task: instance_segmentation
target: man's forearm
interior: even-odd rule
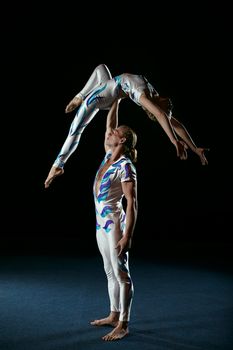
[[[115,100],[111,107],[111,108],[108,113],[107,117],[106,126],[106,130],[113,129],[115,129],[118,125],[118,110],[119,100]]]
[[[129,240],[132,239],[137,218],[137,213],[136,202],[128,204],[126,210],[126,223],[125,234],[124,234]]]

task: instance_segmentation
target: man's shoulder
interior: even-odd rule
[[[129,157],[126,156],[123,158],[122,165],[124,168],[128,168],[135,173],[136,173],[136,167],[135,165]]]

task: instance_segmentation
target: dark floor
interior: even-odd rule
[[[104,346],[113,349],[120,347],[119,341],[108,343],[102,341],[101,336],[108,332],[110,328],[102,327],[93,327],[88,322],[94,318],[105,316],[108,312],[108,300],[106,280],[103,270],[102,261],[98,254],[87,255],[35,254],[9,254],[1,255],[0,264],[0,350],[62,350],[103,349]],[[169,258],[148,259],[144,256],[140,258],[132,253],[130,262],[131,266],[131,274],[134,282],[135,292],[132,308],[129,336],[120,341],[125,349],[172,350],[198,349],[207,350],[230,350],[233,346],[233,277],[232,270],[227,268],[227,264],[208,263]]]

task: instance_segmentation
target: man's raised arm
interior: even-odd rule
[[[107,116],[106,125],[105,140],[104,145],[106,153],[108,151],[107,140],[108,135],[115,129],[118,127],[118,113],[120,98],[119,100],[115,100],[110,109]]]

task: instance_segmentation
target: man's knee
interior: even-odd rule
[[[107,277],[107,279],[111,279],[115,278],[114,270],[113,269],[111,265],[112,264],[105,263],[104,266],[105,273]]]

